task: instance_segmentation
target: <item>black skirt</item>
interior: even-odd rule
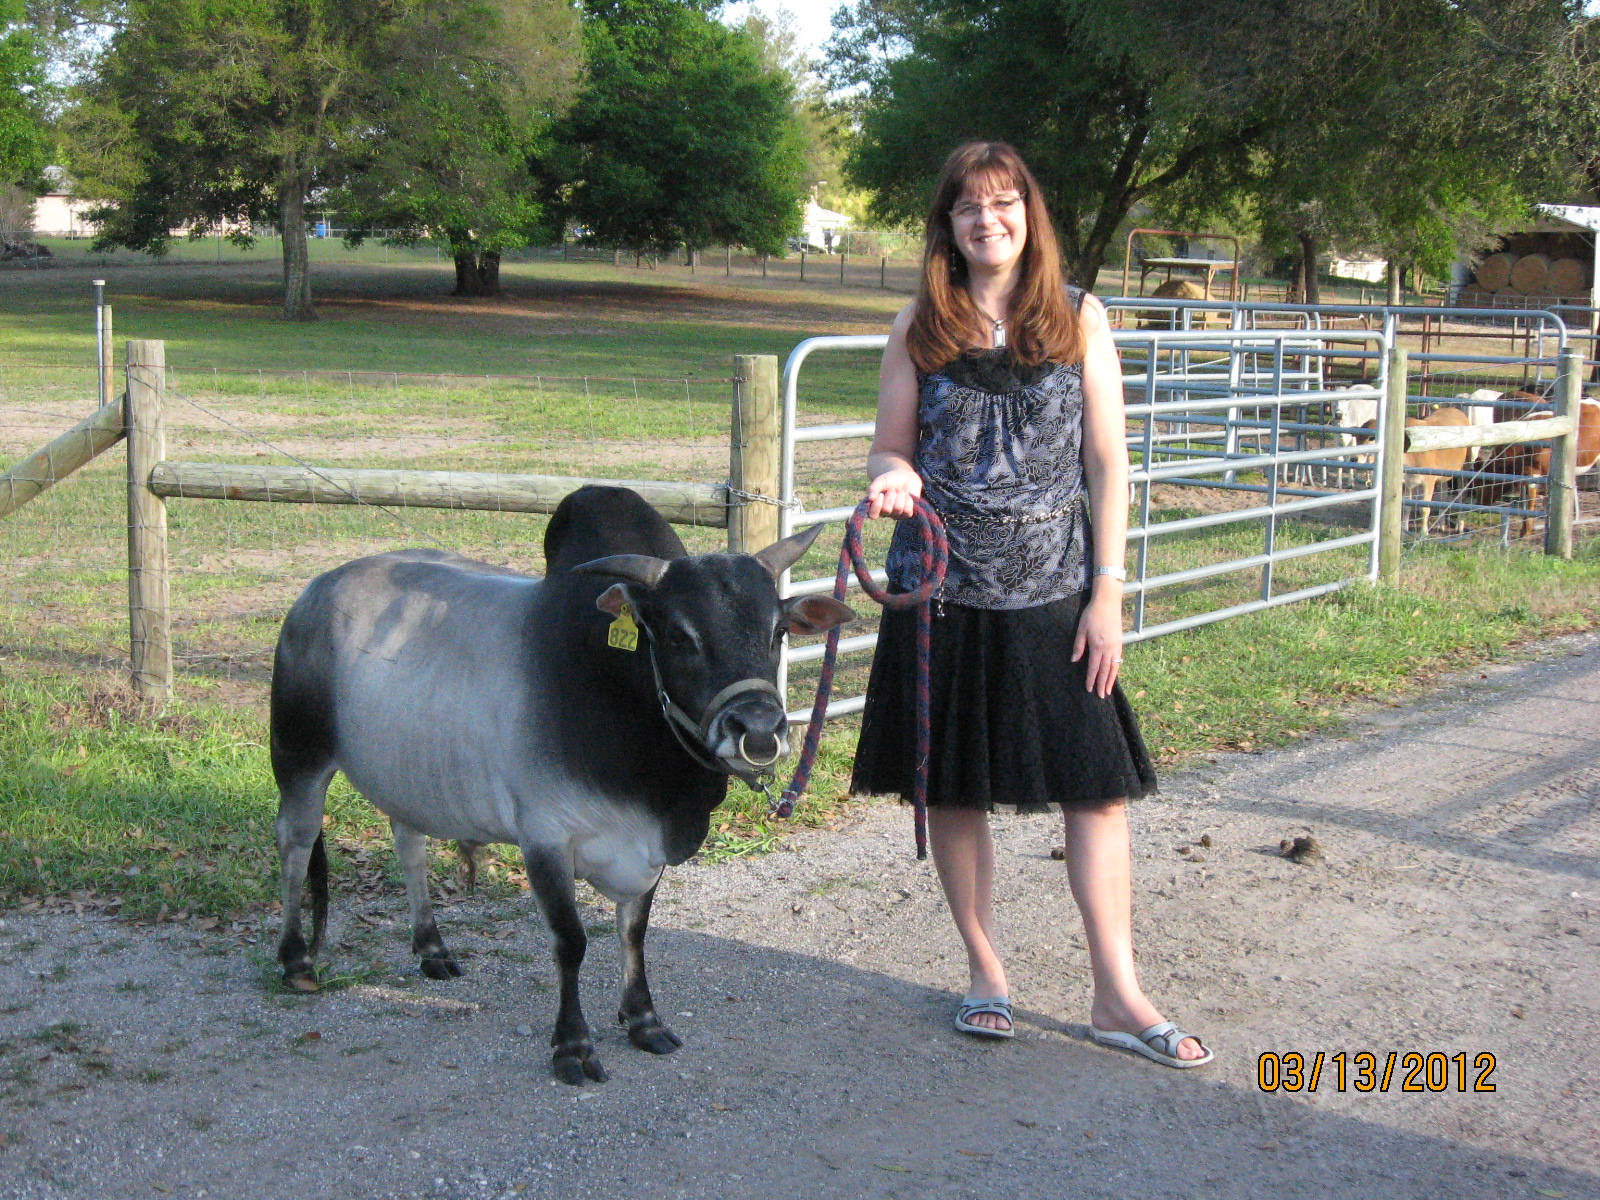
[[[1071,661],[1078,620],[1089,593],[1079,593],[1042,606],[1011,610],[979,609],[950,604],[934,606],[931,663],[931,748],[927,802],[933,806],[982,809],[1011,804],[1021,811],[1042,811],[1053,805],[1087,809],[1117,798],[1138,798],[1157,790],[1156,777],[1132,711],[1119,686],[1104,699],[1086,690],[1087,660]],[[884,610],[871,674],[851,786],[854,793],[913,795],[916,758],[916,610]]]

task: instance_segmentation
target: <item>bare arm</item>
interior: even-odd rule
[[[1083,299],[1082,316],[1086,347],[1083,375],[1084,402],[1082,456],[1091,509],[1094,560],[1091,566],[1123,567],[1126,548],[1129,461],[1127,451],[1121,368],[1104,309],[1093,295]],[[1074,649],[1074,662],[1088,653],[1088,688],[1103,696],[1109,694],[1122,658],[1122,581],[1108,575],[1091,575],[1091,596],[1080,622]]]
[[[922,482],[913,465],[918,438],[918,401],[916,373],[906,347],[906,335],[915,306],[908,305],[896,316],[881,363],[875,436],[867,459],[869,518],[884,516],[903,518],[913,516],[913,499],[922,494]]]

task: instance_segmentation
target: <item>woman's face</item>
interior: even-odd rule
[[[997,186],[978,177],[969,181],[949,213],[955,246],[968,265],[969,271],[988,273],[1007,270],[1015,266],[1022,254],[1027,238],[1026,208],[1021,192],[1014,186]]]

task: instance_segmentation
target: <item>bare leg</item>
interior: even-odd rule
[[[934,861],[951,913],[967,951],[970,977],[969,996],[985,999],[1009,994],[1005,972],[995,947],[992,898],[993,894],[994,854],[986,812],[979,810],[928,808],[929,839]],[[1003,1016],[988,1013],[972,1017],[972,1023],[999,1030],[1011,1028]]]
[[[1094,991],[1090,1020],[1097,1028],[1136,1034],[1165,1020],[1139,985],[1134,962],[1131,916],[1131,855],[1126,803],[1119,799],[1095,809],[1065,811],[1066,858],[1071,889],[1083,919],[1091,963]],[[1178,1057],[1185,1059],[1203,1058],[1204,1051],[1194,1038],[1185,1038],[1178,1048]]]

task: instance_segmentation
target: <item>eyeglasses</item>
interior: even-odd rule
[[[949,210],[949,214],[954,221],[968,221],[978,219],[986,209],[1001,217],[1011,215],[1025,198],[1019,193],[1007,193],[996,196],[984,203],[962,201]]]

